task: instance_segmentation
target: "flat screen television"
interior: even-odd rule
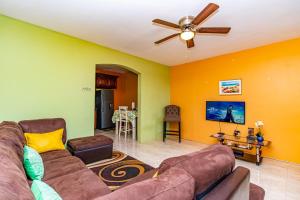
[[[239,124],[245,124],[245,102],[227,101],[206,101],[206,120],[207,120],[232,123]]]

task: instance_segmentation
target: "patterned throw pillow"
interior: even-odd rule
[[[35,200],[62,200],[62,199],[56,191],[51,187],[45,183],[39,180],[35,180],[32,182],[31,189],[31,190],[35,198]]]
[[[30,147],[25,145],[24,148],[24,158],[23,163],[27,176],[32,180],[40,180],[43,178],[44,174],[44,168],[43,161],[41,157],[37,151]]]

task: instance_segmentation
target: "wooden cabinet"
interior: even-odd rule
[[[96,88],[101,89],[116,89],[117,87],[117,79],[118,77],[116,76],[104,74],[97,73],[96,76]]]

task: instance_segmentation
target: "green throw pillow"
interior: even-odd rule
[[[24,148],[24,160],[23,162],[26,173],[28,177],[32,180],[40,180],[43,178],[44,174],[44,168],[43,161],[41,157],[37,151],[30,147],[25,145]]]
[[[31,189],[31,190],[35,198],[35,200],[62,200],[62,199],[59,195],[55,190],[45,183],[39,180],[35,180],[32,182]]]

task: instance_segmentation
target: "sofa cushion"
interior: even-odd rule
[[[23,134],[23,131],[21,127],[18,123],[10,121],[4,121],[0,123],[0,132],[1,130],[5,130],[5,132],[8,132],[13,133],[17,136],[19,140],[22,144],[23,145],[27,144],[26,143],[26,140]]]
[[[29,187],[26,176],[23,170],[19,169],[21,168],[15,164],[11,159],[6,156],[2,156],[4,155],[0,149],[1,154],[0,155],[0,161],[1,159],[0,166],[0,199],[7,200],[34,200],[34,198]]]
[[[57,191],[60,196],[65,200],[87,200],[102,196],[110,193],[111,192],[107,186],[102,182],[98,176],[94,174],[91,170],[90,170],[86,168],[81,170],[55,178],[45,181],[48,184]]]
[[[162,174],[155,178],[152,178],[136,183],[115,191],[114,192],[103,197],[97,198],[96,200],[148,200],[192,200],[194,196],[195,182],[194,178],[185,171],[185,170],[174,167],[168,170]]]
[[[39,180],[35,180],[32,182],[31,189],[33,194],[35,198],[35,200],[62,200],[58,193],[52,188],[47,184]]]
[[[42,180],[44,181],[61,176],[78,171],[82,169],[86,168],[85,164],[79,159],[77,157],[71,156],[67,156],[69,157],[64,157],[52,160],[47,160],[49,161],[44,162],[45,172],[44,178]]]
[[[19,155],[17,154],[14,148],[15,147],[10,144],[5,142],[0,140],[0,152],[1,163],[3,158],[4,160],[4,158],[11,161],[13,163],[24,173],[24,177],[25,176],[25,172],[23,166],[23,161],[21,160],[20,159]]]
[[[162,174],[168,169],[175,166],[179,168],[183,169],[193,176],[196,182],[196,194],[201,193],[207,189],[208,187],[212,185],[223,177],[231,173],[235,165],[235,159],[234,155],[232,151],[229,147],[222,145],[212,145],[204,149],[203,150],[177,157],[170,158],[165,160],[160,164],[159,169],[159,174]]]
[[[51,132],[62,128],[64,129],[63,134],[63,143],[67,142],[66,141],[67,136],[66,127],[66,123],[64,119],[60,118],[54,118],[52,119],[46,119],[28,120],[24,120],[19,122],[19,125],[22,127],[23,131],[23,132],[36,133],[40,133]]]
[[[43,161],[41,157],[38,152],[34,149],[25,145],[24,150],[24,166],[27,176],[32,180],[40,180],[43,178],[44,174],[44,168]]]
[[[57,159],[59,158],[68,157],[66,156],[71,156],[70,152],[66,150],[53,150],[55,151],[51,151],[45,152],[40,154],[44,162]]]
[[[6,145],[7,146],[11,148],[11,150],[17,154],[21,163],[23,160],[23,147],[25,143],[25,138],[22,131],[18,125],[19,124],[17,124],[13,122],[3,122],[1,123],[0,124],[0,141],[3,141]]]

